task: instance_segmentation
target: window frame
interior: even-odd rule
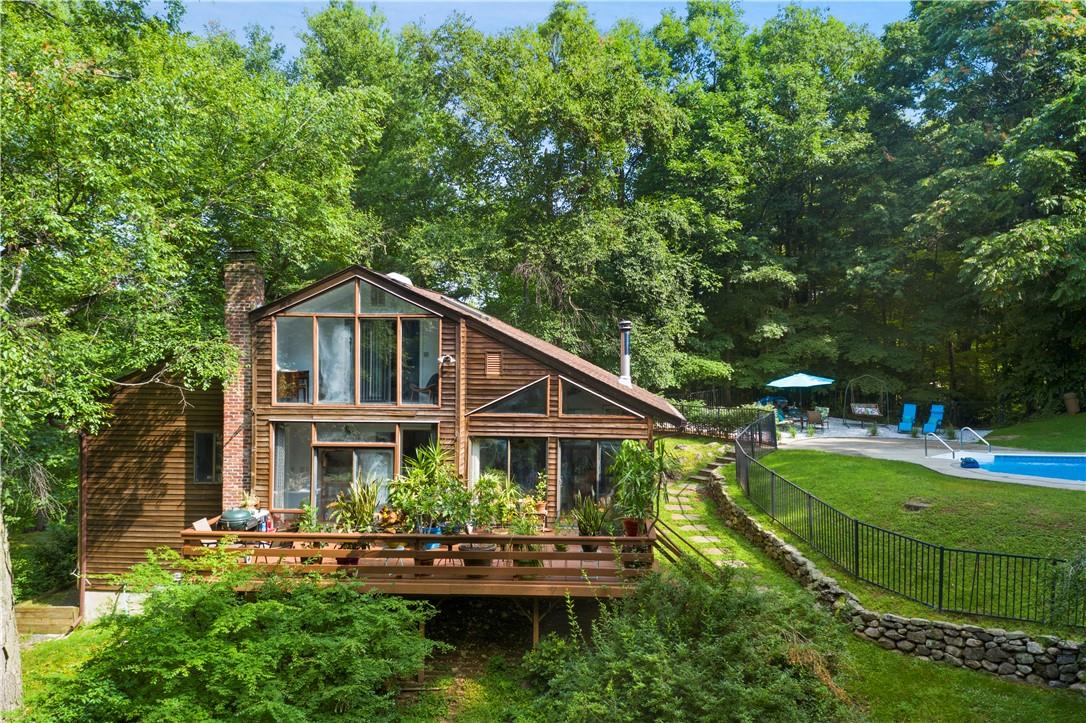
[[[541,418],[551,416],[551,375],[548,374],[516,388],[469,411],[465,412],[463,416],[480,415],[496,418],[506,417],[511,418]],[[487,408],[518,393],[544,381],[546,382],[545,403],[543,412],[489,412]]]
[[[560,517],[564,513],[563,506],[562,490],[563,486],[562,473],[562,447],[564,442],[592,442],[595,448],[596,468],[596,480],[595,485],[597,489],[604,471],[602,467],[603,451],[602,444],[611,443],[619,445],[627,439],[634,438],[559,436],[556,440],[556,468],[555,485],[556,509]]]
[[[193,449],[192,454],[192,473],[191,480],[192,484],[207,486],[222,485],[223,450],[222,433],[216,430],[194,430],[192,434]],[[210,482],[197,479],[197,455],[199,447],[197,441],[198,435],[212,435],[212,474]]]
[[[645,419],[645,415],[637,412],[622,404],[562,375],[558,375],[559,379],[558,402],[558,416],[562,418],[583,419],[628,419],[632,416],[641,419]],[[586,414],[566,412],[564,408],[564,387],[567,383],[607,403],[624,410],[628,414]]]
[[[302,512],[301,508],[275,507],[276,481],[278,471],[276,464],[277,424],[308,424],[310,428],[308,457],[310,486],[309,504],[316,506],[317,491],[318,457],[319,449],[380,449],[391,450],[393,457],[392,476],[393,480],[400,475],[402,466],[402,426],[429,426],[433,428],[433,438],[440,441],[439,424],[438,420],[414,420],[394,421],[372,420],[300,419],[276,418],[268,421],[269,433],[269,461],[268,472],[269,510],[273,513],[298,514]],[[388,424],[394,428],[393,442],[334,442],[317,440],[317,424],[338,422],[360,424]]]
[[[377,283],[365,279],[365,282],[420,309],[419,313],[366,313],[361,308],[361,278],[355,278],[320,289],[294,305],[271,315],[271,406],[283,408],[334,409],[436,409],[441,407],[444,382],[441,363],[444,322],[442,315],[425,308]],[[323,403],[318,401],[320,393],[319,341],[318,322],[321,318],[353,319],[353,357],[354,391],[352,403]],[[403,403],[403,319],[437,319],[437,387],[434,403]],[[374,320],[395,320],[394,399],[390,402],[361,403],[360,375],[361,351],[360,337],[361,323],[363,319]],[[308,402],[281,402],[278,397],[278,318],[310,318],[312,331],[311,374]],[[297,305],[345,284],[353,285],[354,313],[299,312],[291,310]]]
[[[505,464],[505,476],[512,480],[512,465],[513,439],[525,439],[544,440],[544,461],[543,470],[550,480],[551,476],[550,461],[550,448],[552,435],[546,434],[528,434],[519,433],[506,435],[486,434],[470,435],[468,442],[468,482],[469,488],[473,487],[478,478],[483,472],[478,463],[478,456],[476,452],[476,442],[485,439],[503,439],[506,445]]]

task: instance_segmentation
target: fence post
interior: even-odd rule
[[[807,511],[807,541],[809,542],[813,541],[812,497],[810,493],[806,493]]]
[[[776,519],[776,480],[777,476],[774,472],[770,472],[770,516],[774,519]]]
[[[1058,578],[1057,573],[1058,561],[1055,559],[1051,559],[1052,569],[1050,574],[1051,584],[1048,615],[1047,616],[1049,624],[1056,623],[1056,614],[1057,592]]]
[[[941,612],[943,610],[944,600],[944,585],[945,553],[945,548],[940,545],[939,550],[938,588],[938,601],[937,610]]]
[[[853,572],[856,577],[860,577],[860,563],[859,534],[860,524],[858,518],[853,518]]]

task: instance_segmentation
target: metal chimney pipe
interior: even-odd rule
[[[620,373],[618,379],[619,383],[628,386],[632,386],[632,381],[630,365],[631,363],[631,335],[632,323],[628,320],[621,320],[618,325],[620,336]]]

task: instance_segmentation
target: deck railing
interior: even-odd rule
[[[757,459],[776,448],[773,417],[770,413],[736,434],[736,481],[752,504],[850,575],[938,611],[1080,627],[1086,626],[1086,599],[1067,601],[1057,599],[1057,577],[1064,561],[1052,558],[946,547],[866,523],[834,507],[786,479]]]
[[[439,535],[408,533],[337,534],[331,533],[200,531],[189,528],[181,532],[183,556],[196,560],[225,538],[243,561],[269,574],[323,573],[361,582],[367,587],[390,592],[459,595],[613,596],[626,594],[636,580],[658,566],[654,554],[658,539],[653,529],[643,536],[595,537],[546,534],[523,536],[504,534]]]

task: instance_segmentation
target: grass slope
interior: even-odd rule
[[[1076,693],[1036,688],[908,657],[896,652],[890,652],[856,637],[842,627],[837,632],[852,661],[835,681],[843,687],[866,718],[874,721],[956,723],[967,721],[1012,723],[1057,720],[1086,720],[1086,698]],[[744,563],[738,574],[787,597],[813,604],[811,596],[758,548],[723,524],[707,500],[699,500],[689,511],[699,517],[695,523],[709,527],[709,534],[722,540],[712,545],[725,551],[725,558]],[[932,610],[869,586],[872,595],[859,595],[868,607],[917,617],[931,617]],[[711,451],[703,440],[669,439],[669,445],[682,444],[688,451],[684,472],[690,473],[698,461],[709,462],[696,450]],[[742,505],[745,501],[734,483],[733,467],[728,467],[729,491]],[[675,526],[687,523],[672,519],[672,512],[664,512],[664,520]],[[855,592],[853,581],[838,573],[837,579]],[[829,575],[837,573],[824,560],[818,562]],[[958,617],[960,621],[987,624],[992,622]]]
[[[973,480],[943,475],[914,464],[813,451],[778,450],[761,460],[787,479],[830,504],[863,521],[941,545],[1040,556],[1066,557],[1071,550],[1086,543],[1086,492]],[[926,502],[932,507],[916,512],[905,511],[903,504],[911,500]]]
[[[1060,415],[1026,422],[995,430],[987,436],[988,441],[996,445],[1040,451],[1067,452],[1086,452],[1086,412],[1074,416]]]

